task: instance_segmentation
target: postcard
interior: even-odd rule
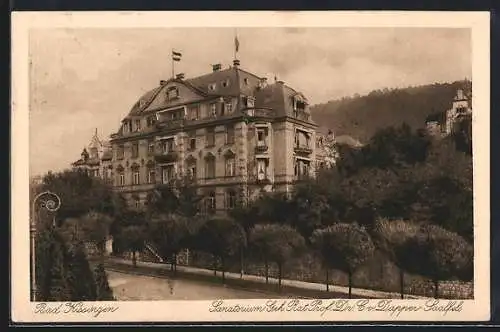
[[[18,323],[171,322],[399,322],[484,321],[490,318],[489,215],[489,90],[489,12],[318,11],[148,12],[12,12],[12,161],[11,278],[12,320]]]

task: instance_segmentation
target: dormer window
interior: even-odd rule
[[[208,85],[208,87],[209,91],[215,91],[216,89],[216,83],[212,83]]]
[[[135,131],[140,131],[141,129],[141,121],[142,120],[138,119],[136,120],[135,121]]]
[[[173,86],[171,87],[169,87],[167,91],[167,98],[168,100],[172,100],[178,98],[179,96],[179,91],[177,87]]]
[[[217,113],[217,104],[215,103],[211,103],[210,106],[210,112],[209,116],[212,117],[216,117]]]
[[[230,83],[229,79],[228,79],[224,81],[223,80],[222,85],[224,88],[229,86],[230,84]]]
[[[146,104],[145,100],[141,99],[139,102],[139,108],[141,108],[142,109]]]
[[[243,83],[244,81],[244,85],[248,85],[249,83],[248,78],[244,78]]]

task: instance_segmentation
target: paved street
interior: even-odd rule
[[[107,270],[109,283],[117,300],[202,300],[225,299],[278,298],[283,297],[276,294],[269,294],[262,292],[234,289],[220,285],[216,285],[209,283],[198,282],[187,280],[172,280],[165,278],[123,273],[109,270]]]

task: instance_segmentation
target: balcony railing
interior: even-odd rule
[[[306,145],[295,145],[294,150],[297,154],[307,154],[305,155],[311,154],[313,150],[312,149],[310,146]]]
[[[172,119],[174,120],[169,120],[158,122],[156,124],[156,128],[159,129],[166,130],[179,128],[184,126],[185,125],[187,120],[185,119]]]
[[[264,153],[268,151],[268,146],[267,142],[263,141],[258,141],[256,146],[255,149],[255,153],[258,154]]]
[[[179,157],[179,153],[177,147],[174,147],[167,150],[165,150],[163,146],[159,145],[155,148],[154,155],[155,159],[159,162],[173,162],[177,161]]]
[[[274,117],[275,115],[275,111],[271,109],[261,108],[246,108],[248,109],[244,109],[243,112],[246,116],[253,117]]]

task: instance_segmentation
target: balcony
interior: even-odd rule
[[[158,122],[155,125],[157,129],[164,130],[169,130],[181,128],[185,126],[187,120],[185,119],[172,119],[174,120],[169,120]]]
[[[246,108],[248,109],[244,109],[243,112],[246,116],[251,117],[274,117],[275,115],[275,111],[271,109],[261,108]]]
[[[255,149],[255,154],[259,154],[266,153],[268,150],[268,146],[267,142],[263,141],[258,141],[256,146]]]
[[[155,148],[154,156],[156,161],[162,163],[168,163],[177,161],[179,158],[179,154],[176,148],[165,150],[160,147]]]
[[[311,147],[307,145],[295,145],[294,150],[296,154],[304,155],[308,155],[312,153],[312,151],[313,151]]]

